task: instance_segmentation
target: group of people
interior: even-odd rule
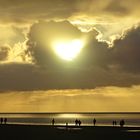
[[[3,123],[6,124],[7,122],[7,118],[0,118],[0,121],[2,125]]]
[[[117,125],[117,121],[115,120],[114,119],[112,123],[114,127],[115,126]]]
[[[121,121],[120,119],[120,126],[123,127],[125,123],[126,122],[122,119]],[[112,123],[114,127],[115,126],[117,125],[117,121],[115,120],[114,119]]]
[[[75,125],[78,126],[79,125],[80,127],[81,123],[81,120],[77,120],[76,118],[75,123]]]
[[[82,122],[80,122],[82,121],[77,119],[76,118],[75,123],[76,126],[80,126]],[[122,119],[121,121],[120,119],[120,126],[123,127],[125,123],[126,122]],[[117,125],[117,121],[115,120],[114,119],[112,123],[114,127],[115,126]],[[96,119],[94,117],[93,122],[94,127],[96,124]],[[54,117],[52,120],[52,125],[56,124],[55,123]],[[68,123],[66,123],[66,126],[68,126]]]

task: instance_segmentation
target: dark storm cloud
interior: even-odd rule
[[[0,67],[0,91],[12,91],[32,90],[41,89],[43,85],[44,82],[45,84],[42,74],[41,75],[39,71],[38,73],[38,68],[32,65],[26,64],[10,63],[12,64],[1,64]],[[46,76],[45,78],[47,78]]]
[[[29,52],[32,52],[32,56],[37,63],[36,64],[38,65],[10,63],[12,64],[0,64],[0,90],[3,91],[28,91],[37,90],[58,89],[89,88],[93,88],[105,86],[119,86],[119,87],[136,85],[140,84],[140,76],[139,72],[140,68],[139,61],[139,43],[139,36],[140,28],[135,28],[126,33],[125,37],[119,39],[114,42],[114,48],[108,48],[108,45],[104,42],[99,42],[95,39],[97,32],[82,33],[72,25],[67,22],[62,22],[58,23],[50,22],[53,27],[54,31],[50,28],[49,23],[45,22],[39,22],[32,26],[28,37]],[[57,38],[57,32],[59,37],[67,32],[69,37],[74,32],[76,37],[85,35],[87,38],[88,36],[86,45],[83,49],[78,57],[72,62],[68,62],[61,60],[52,53],[50,48],[49,43],[44,47],[45,42],[46,43],[42,37],[39,38],[39,32],[44,35],[46,40],[51,39],[52,32]],[[62,26],[68,29],[66,31],[59,33]]]
[[[140,83],[140,76],[138,75],[129,74],[125,73],[118,73],[111,71],[104,70],[104,69],[99,67],[95,67],[91,69],[73,69],[73,71],[64,70],[60,71],[54,70],[52,68],[52,71],[47,71],[47,69],[42,69],[42,68],[31,65],[21,64],[8,64],[6,65],[0,65],[0,90],[1,92],[14,91],[29,91],[55,89],[92,89],[97,87],[108,86],[118,86],[122,87],[126,86],[130,86],[134,84],[136,85]]]
[[[97,66],[106,68],[109,62],[110,54],[110,49],[108,49],[108,44],[104,42],[98,42],[98,40],[91,34],[90,33],[90,38],[87,43],[85,47],[83,49],[81,53],[77,59],[78,63],[82,65],[85,65],[85,67],[92,67]],[[89,36],[89,33],[88,34]]]
[[[116,64],[120,65],[120,67],[126,71],[135,73],[136,72],[140,73],[140,61],[139,63],[140,57],[140,27],[136,27],[138,28],[133,28],[129,31],[128,31],[123,39],[121,39],[115,40],[114,44],[113,53],[114,55],[113,60],[112,58],[114,64]]]
[[[88,43],[81,54],[82,56],[83,54],[82,61],[82,65],[85,61],[86,66],[88,64],[91,66],[97,66],[110,70],[114,69],[118,70],[118,73],[124,72],[129,73],[134,73],[132,74],[139,73],[140,73],[140,62],[139,64],[140,56],[140,33],[140,26],[136,26],[138,27],[134,27],[126,31],[125,32],[123,36],[115,40],[112,48],[109,48],[107,44],[104,42],[100,42],[93,37],[89,42],[88,40],[89,45]]]

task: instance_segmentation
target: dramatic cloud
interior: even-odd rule
[[[140,27],[135,27],[137,28],[134,28],[127,32],[124,38],[116,40],[115,39],[113,51],[114,56],[113,60],[116,61],[112,63],[116,64],[115,63],[119,66],[126,70],[127,71],[135,73],[135,72],[139,73],[140,71],[140,62],[139,64],[140,56],[140,38],[139,40],[140,36]]]
[[[0,82],[0,101],[3,105],[0,110],[3,110],[7,108],[6,103],[13,104],[12,109],[15,110],[22,110],[32,111],[36,103],[42,103],[39,107],[38,111],[62,110],[59,108],[64,107],[65,99],[70,99],[69,103],[73,105],[67,107],[71,111],[74,106],[89,103],[88,106],[83,106],[83,110],[87,110],[90,105],[95,106],[96,102],[100,106],[100,102],[104,101],[103,105],[99,110],[103,111],[110,106],[116,101],[116,105],[121,101],[119,108],[126,104],[123,110],[129,110],[131,104],[138,111],[137,104],[133,103],[129,103],[132,97],[134,101],[138,101],[140,88],[139,89],[140,81],[140,46],[140,19],[139,0],[125,0],[72,0],[30,0],[26,1],[12,0],[0,0]],[[70,41],[74,39],[79,39],[84,42],[84,46],[77,57],[72,61],[67,61],[60,59],[54,50],[54,44],[62,40]],[[75,96],[75,91],[69,90],[65,90],[63,94],[58,94],[61,89],[77,89]],[[55,109],[53,105],[54,101],[59,107]],[[45,110],[46,106],[51,106],[50,110],[48,108]],[[112,98],[114,102],[108,103]],[[66,94],[66,92],[72,92],[72,94]],[[134,92],[132,96],[129,91]],[[52,91],[46,92],[46,90],[49,90],[52,89]],[[96,96],[95,92],[100,94]],[[56,89],[55,93],[51,93]],[[28,103],[24,106],[24,102]],[[104,90],[106,93],[102,94]],[[18,91],[20,94],[16,95]],[[12,102],[16,100],[15,104]]]
[[[83,33],[67,21],[61,22],[56,22],[52,21],[50,22],[40,22],[33,25],[30,29],[29,35],[28,36],[28,40],[27,44],[29,45],[29,50],[31,53],[33,58],[35,58],[35,62],[40,63],[42,64],[47,63],[47,65],[55,63],[53,61],[53,60],[57,62],[58,64],[58,58],[54,58],[56,57],[56,55],[54,51],[54,44],[58,43],[59,42],[70,41],[74,39],[84,39],[85,34]]]
[[[34,60],[34,64],[26,64],[22,62],[21,64],[13,63],[1,64],[0,67],[1,78],[0,85],[0,91],[20,91],[24,90],[28,91],[37,90],[60,89],[75,89],[79,88],[90,89],[98,87],[107,86],[117,86],[122,87],[136,85],[140,85],[139,62],[139,27],[129,30],[125,33],[123,37],[116,40],[113,48],[109,48],[106,42],[100,42],[95,38],[98,34],[95,30],[88,33],[83,33],[74,26],[68,22],[64,21],[65,22],[38,22],[32,26],[28,35],[28,39],[26,47],[27,52],[22,55],[30,54],[29,59]],[[65,37],[65,39],[84,38],[86,41],[85,45],[80,54],[72,61],[66,61],[59,58],[54,52],[52,48],[53,39],[57,39],[57,37],[60,39]],[[2,48],[1,51],[1,59],[5,59],[9,50]]]
[[[30,62],[31,64],[31,58],[28,57],[31,57],[27,54],[26,53],[27,50],[26,41],[25,29],[23,28],[17,27],[10,25],[4,26],[6,25],[0,25],[0,63],[17,62]]]

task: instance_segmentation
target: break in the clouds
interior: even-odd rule
[[[0,111],[53,111],[139,111],[140,73],[140,38],[140,12],[139,8],[140,4],[139,0],[70,0],[30,0],[26,1],[14,0],[0,0],[0,104],[1,102]],[[76,39],[82,41],[82,48],[77,56],[71,61],[66,61],[60,58],[56,53],[53,46],[59,42],[75,40]]]
[[[24,56],[28,56],[32,60],[32,64],[23,61],[19,63],[2,63],[0,66],[1,79],[0,84],[0,90],[4,92],[5,91],[30,91],[37,90],[60,89],[84,89],[88,88],[92,89],[97,87],[112,86],[126,87],[140,84],[140,75],[139,71],[140,69],[138,59],[139,61],[139,36],[140,38],[139,31],[140,30],[139,26],[133,28],[124,33],[123,36],[114,41],[114,47],[110,48],[106,42],[99,42],[96,38],[99,32],[95,31],[85,32],[81,32],[78,28],[67,21],[57,22],[52,21],[50,22],[42,21],[32,25],[28,34],[25,46],[26,50]],[[54,53],[52,45],[56,38],[62,39],[61,38],[71,39],[76,38],[80,38],[84,39],[86,43],[78,56],[72,61],[66,61],[61,59]],[[1,49],[1,59],[5,58],[9,50]]]
[[[33,57],[35,62],[41,64],[50,65],[54,63],[56,65],[56,63],[61,63],[58,60],[54,51],[54,45],[59,42],[66,41],[70,41],[76,39],[80,39],[82,40],[86,34],[82,33],[82,32],[67,21],[59,22],[49,21],[51,22],[44,22],[42,21],[31,26],[30,31],[28,35],[28,39],[27,44],[29,47],[28,51],[31,52],[32,57]],[[54,61],[56,61],[57,62],[55,63]]]
[[[139,10],[140,0],[133,0],[133,5],[131,0],[107,0],[103,1],[99,0],[74,0],[70,1],[66,0],[52,0],[54,1],[46,0],[30,0],[22,2],[18,0],[11,1],[7,0],[0,0],[0,46],[0,74],[1,78],[0,83],[0,91],[19,90],[40,90],[53,89],[76,88],[92,88],[106,86],[125,86],[140,85],[140,75],[139,54],[140,50],[139,48],[140,42],[139,40],[140,36],[139,17],[140,13]],[[55,54],[52,46],[55,41],[64,38],[69,40],[79,38],[84,40],[84,46],[80,53],[73,61],[69,62],[62,60]]]

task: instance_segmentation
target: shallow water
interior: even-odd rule
[[[0,117],[4,117],[8,118],[8,123],[21,124],[33,124],[40,125],[38,124],[47,125],[51,125],[52,119],[53,117],[55,120],[55,124],[58,125],[65,125],[67,121],[68,125],[75,125],[75,119],[80,119],[82,123],[81,125],[93,125],[93,120],[95,117],[97,121],[96,124],[98,126],[110,126],[112,125],[112,121],[115,120],[117,121],[117,125],[119,126],[119,123],[121,119],[124,119],[125,121],[125,126],[131,126],[140,127],[140,113],[2,113],[1,112]]]

